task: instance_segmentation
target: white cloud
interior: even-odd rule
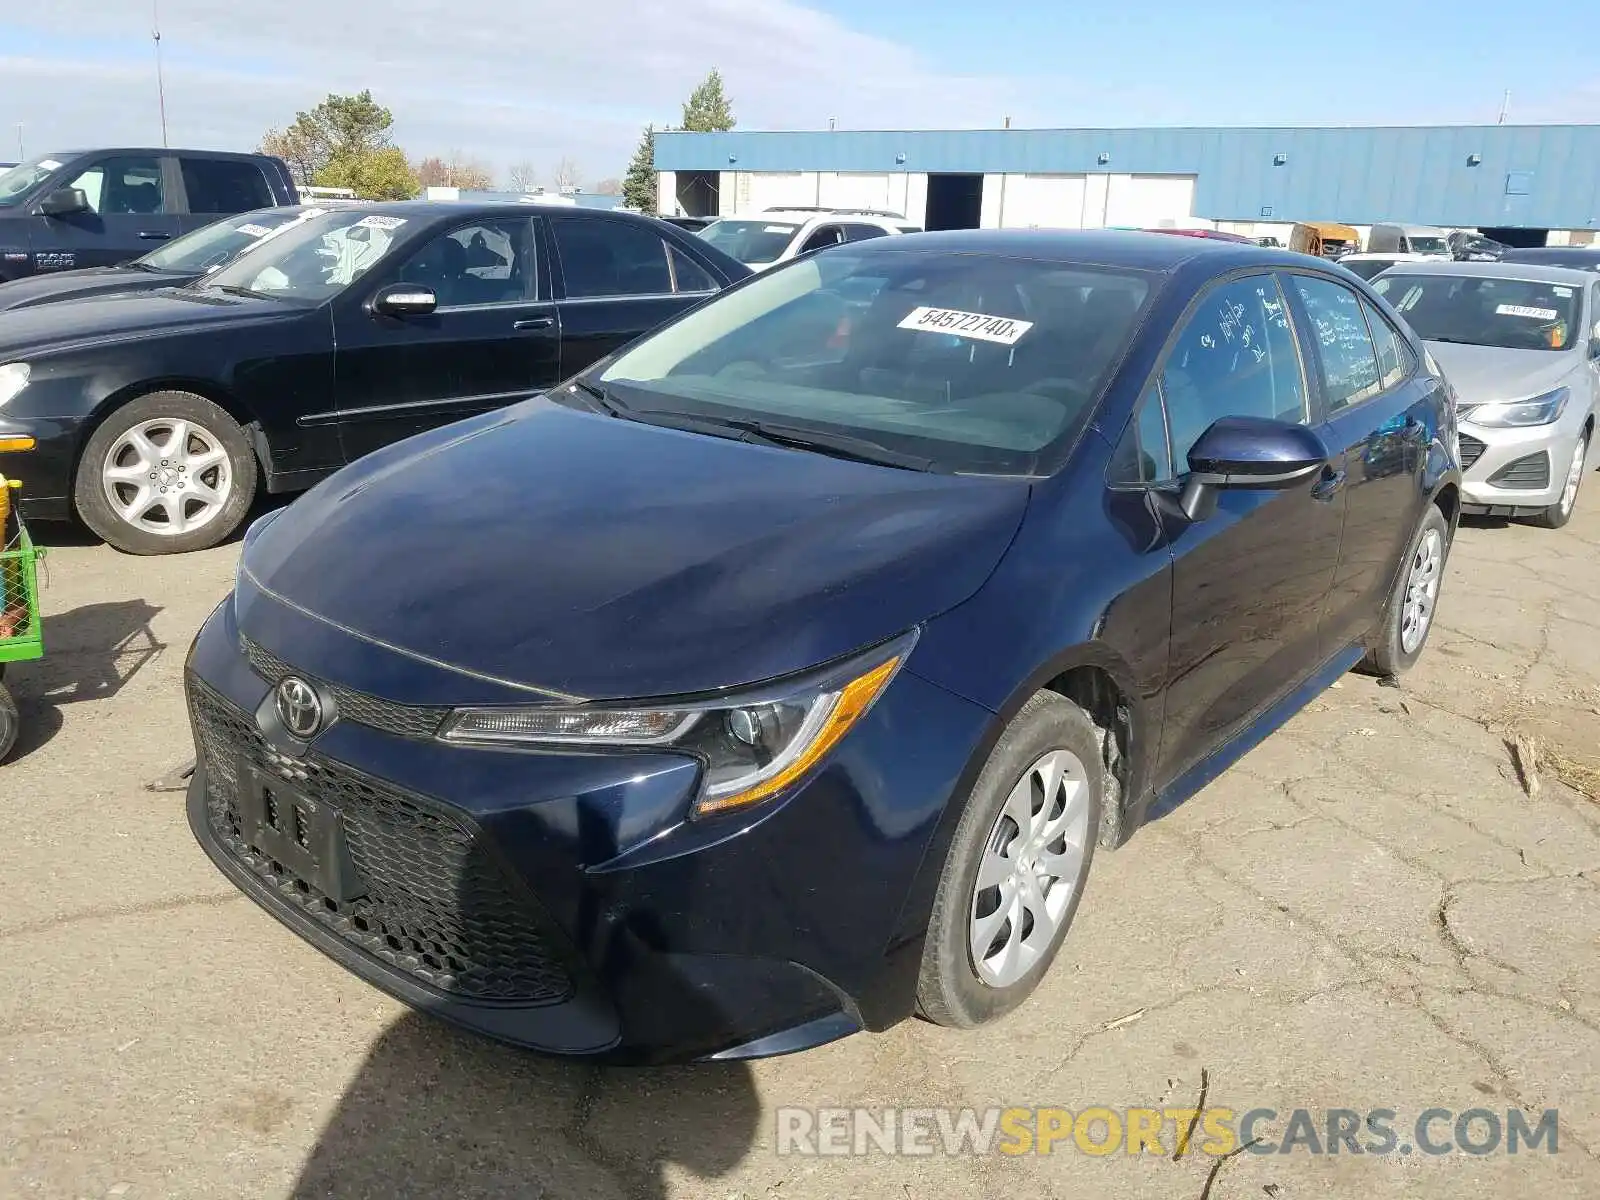
[[[677,0],[669,5],[640,6],[627,0],[538,1],[518,6],[499,0],[393,0],[381,7],[355,0],[282,0],[245,7],[205,0],[163,0],[161,16],[172,143],[243,147],[329,93],[370,88],[396,114],[396,140],[415,156],[459,148],[501,167],[526,157],[543,167],[568,154],[592,177],[619,173],[645,122],[674,122],[688,93],[712,66],[721,69],[742,128],[821,128],[835,116],[845,128],[996,126],[1004,114],[1028,119],[1015,83],[944,75],[905,46],[851,29],[835,18],[787,0]],[[29,147],[159,140],[149,12],[142,3],[108,6],[102,0],[56,0],[6,15],[4,24],[43,43],[0,60],[0,110],[26,123]],[[78,45],[85,29],[97,39],[72,56],[58,48]]]

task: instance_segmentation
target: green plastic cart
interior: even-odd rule
[[[0,762],[4,761],[14,747],[19,731],[19,717],[14,698],[5,686],[4,675],[10,663],[42,658],[43,644],[39,604],[37,562],[44,552],[34,546],[13,500],[17,483],[0,476]]]

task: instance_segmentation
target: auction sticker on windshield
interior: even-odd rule
[[[1499,304],[1496,310],[1497,314],[1518,316],[1543,320],[1555,320],[1559,315],[1558,310],[1553,309],[1511,304]]]
[[[266,236],[271,230],[270,228],[262,225],[250,223],[238,226],[236,232],[257,238]]]
[[[1033,322],[957,310],[922,306],[914,309],[898,324],[898,328],[954,335],[1006,345],[1013,345],[1033,327]]]
[[[355,223],[359,227],[373,228],[388,230],[397,228],[406,223],[406,218],[397,217],[374,214],[365,217]]]

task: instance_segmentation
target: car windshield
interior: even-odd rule
[[[382,214],[363,215],[359,209],[326,212],[283,231],[204,279],[198,286],[208,289],[242,291],[294,302],[320,304],[360,278],[388,253],[408,218]]]
[[[1450,252],[1445,238],[1432,236],[1409,236],[1407,239],[1411,252],[1428,255],[1444,255]]]
[[[138,264],[154,270],[181,273],[202,273],[214,270],[234,259],[241,251],[258,244],[261,240],[295,222],[306,219],[309,213],[279,210],[266,210],[223,219],[183,236],[138,259]]]
[[[1574,287],[1541,281],[1467,275],[1429,275],[1409,273],[1383,274],[1372,285],[1394,306],[1422,339],[1513,349],[1562,351],[1570,348],[1579,316],[1579,297]]]
[[[25,162],[0,172],[0,207],[13,206],[21,202],[36,186],[62,167],[62,160],[46,156]]]
[[[841,249],[800,261],[730,292],[638,343],[590,380],[645,420],[651,411],[783,429],[793,443],[809,430],[839,446],[840,438],[888,451],[880,461],[917,456],[929,469],[978,473],[1038,475],[1047,454],[1080,433],[1129,340],[1151,289],[1142,273],[1021,259],[917,251],[865,253]]]
[[[798,224],[763,220],[721,219],[698,231],[697,235],[745,265],[764,265],[775,261],[784,251],[800,227]]]

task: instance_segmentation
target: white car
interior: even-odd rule
[[[811,252],[838,244],[922,231],[899,214],[873,210],[806,208],[786,208],[720,218],[696,234],[757,272]]]

